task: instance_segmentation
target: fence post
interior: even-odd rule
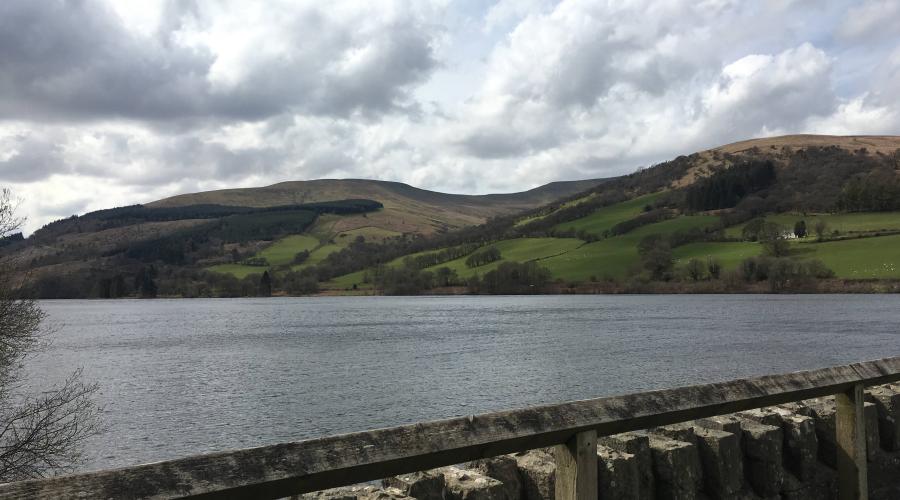
[[[838,482],[838,495],[840,500],[868,500],[867,481],[867,468],[866,435],[864,412],[864,388],[862,384],[857,384],[847,391],[835,395],[836,411],[836,431]]]
[[[554,454],[557,467],[555,481],[555,500],[598,500],[598,471],[597,434],[595,430],[579,432],[567,442],[554,447]]]

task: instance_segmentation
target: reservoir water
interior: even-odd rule
[[[106,432],[88,443],[82,470],[131,465],[200,453],[281,442],[482,412],[827,366],[900,354],[900,295],[703,296],[654,296],[345,297],[187,300],[42,301],[50,319],[52,345],[26,360],[27,382],[33,390],[54,385],[81,366],[86,380],[99,382]]]

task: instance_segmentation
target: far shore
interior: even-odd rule
[[[703,280],[695,282],[674,281],[668,282],[626,282],[604,281],[573,284],[553,283],[541,290],[533,293],[488,294],[484,293],[471,293],[466,286],[439,287],[408,295],[390,295],[379,292],[371,288],[361,288],[354,290],[327,289],[314,294],[304,295],[290,295],[282,292],[274,293],[270,297],[336,297],[373,296],[423,296],[548,295],[628,295],[728,295],[745,294],[768,295],[811,294],[887,294],[900,293],[900,280],[870,279],[823,279],[775,291],[766,282],[730,284],[723,280]],[[268,298],[260,296],[234,296],[230,297],[204,296],[190,297],[160,295],[156,299],[231,298]],[[111,299],[47,299],[45,300],[109,300]],[[140,299],[132,296],[118,299]]]

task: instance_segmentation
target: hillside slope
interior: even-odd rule
[[[684,156],[610,180],[589,190],[496,223],[482,231],[469,231],[469,236],[448,241],[446,248],[464,248],[473,253],[492,247],[500,250],[501,258],[486,266],[468,267],[466,254],[455,253],[453,260],[431,259],[420,271],[452,276],[459,286],[498,267],[501,262],[534,262],[548,270],[552,279],[573,283],[599,280],[628,280],[644,272],[639,246],[646,237],[657,237],[669,247],[675,268],[665,275],[683,278],[689,261],[714,261],[727,271],[733,271],[746,260],[766,254],[764,247],[742,230],[752,220],[776,224],[788,240],[786,253],[779,254],[795,266],[809,266],[813,258],[831,270],[838,279],[895,279],[900,277],[900,247],[896,246],[900,231],[900,136],[831,136],[793,135],[743,141]],[[374,266],[367,271],[338,275],[323,285],[327,288],[370,287],[376,276]],[[799,224],[808,228],[803,236],[794,238],[794,226]],[[394,266],[406,260],[395,252],[388,252]],[[347,256],[348,271],[355,260]],[[549,256],[545,248],[557,250]]]
[[[819,149],[830,148],[837,148],[847,152],[886,155],[892,154],[900,148],[900,136],[843,136],[799,134],[745,140],[720,146],[691,155],[691,165],[682,177],[673,182],[673,187],[683,187],[692,184],[696,179],[707,176],[718,168],[733,164],[728,159],[738,159],[763,156],[770,158],[780,166],[785,166],[792,155],[798,151],[813,148]]]
[[[900,145],[900,136],[882,135],[865,135],[843,136],[803,134],[795,134],[762,138],[758,138],[732,143],[714,148],[710,151],[720,151],[726,153],[738,153],[755,148],[763,149],[768,148],[790,148],[795,149],[813,147],[828,147],[833,146],[852,151],[865,149],[870,152],[893,153]]]
[[[345,217],[334,231],[339,232],[365,227],[375,227],[395,232],[429,234],[481,223],[493,216],[509,214],[543,205],[591,188],[601,183],[601,179],[555,182],[519,193],[478,195],[448,194],[416,188],[403,183],[360,179],[323,179],[319,180],[285,182],[265,187],[221,190],[180,195],[150,203],[150,207],[168,207],[201,204],[212,204],[257,207],[297,204],[355,198],[376,200],[384,205],[384,210],[364,217]]]
[[[640,251],[648,237],[669,247],[675,268],[666,270],[665,277],[684,276],[684,266],[694,258],[701,264],[713,259],[729,272],[764,250],[744,229],[750,223],[775,222],[784,233],[804,221],[807,234],[789,242],[786,266],[816,258],[842,278],[900,278],[900,136],[840,137],[797,135],[743,141],[683,156],[615,178],[553,183],[519,194],[459,195],[434,192],[399,183],[354,179],[287,182],[261,188],[233,189],[175,196],[146,205],[101,211],[52,223],[27,239],[0,244],[0,254],[15,261],[36,283],[38,297],[112,297],[156,294],[168,296],[231,296],[260,294],[261,283],[278,293],[301,294],[323,289],[347,291],[369,288],[388,273],[401,290],[426,290],[436,286],[465,285],[501,268],[503,262],[534,262],[549,270],[550,278],[569,283],[635,279],[647,270]],[[810,236],[821,221],[829,228]],[[484,262],[473,267],[468,262],[470,255]]]
[[[161,287],[160,294],[178,294],[187,286],[195,286],[198,294],[205,293],[208,271],[221,275],[212,279],[241,278],[250,274],[260,274],[276,265],[281,271],[312,266],[361,237],[370,243],[405,235],[411,238],[450,231],[484,222],[490,218],[540,206],[562,197],[596,186],[601,180],[556,182],[521,193],[481,195],[454,195],[420,189],[401,183],[354,179],[287,182],[260,188],[234,189],[181,195],[148,204],[102,210],[53,222],[37,231],[27,239],[11,239],[0,246],[0,257],[10,262],[34,283],[37,295],[48,298],[134,295],[148,272],[155,275],[152,279],[176,289]],[[302,262],[297,255],[306,252]]]

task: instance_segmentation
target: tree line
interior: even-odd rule
[[[882,169],[862,176],[858,176],[850,180],[843,189],[838,200],[838,206],[841,210],[851,212],[875,212],[900,210],[900,177],[897,172],[886,169]]]
[[[465,261],[465,265],[470,268],[478,267],[500,260],[502,257],[500,250],[494,246],[491,246],[487,248],[471,254]]]
[[[687,189],[685,196],[686,209],[696,211],[703,211],[734,207],[749,194],[757,192],[768,187],[774,183],[776,178],[775,166],[771,160],[764,161],[746,161],[715,173],[709,177],[697,181]]]
[[[36,231],[32,238],[45,241],[66,233],[75,232],[91,232],[147,222],[164,222],[182,220],[218,219],[241,215],[251,215],[270,214],[282,212],[311,212],[318,215],[327,213],[340,215],[371,212],[384,208],[380,202],[364,199],[348,199],[335,201],[261,207],[232,206],[212,204],[198,204],[170,207],[150,207],[143,205],[133,205],[100,210],[51,222]]]

